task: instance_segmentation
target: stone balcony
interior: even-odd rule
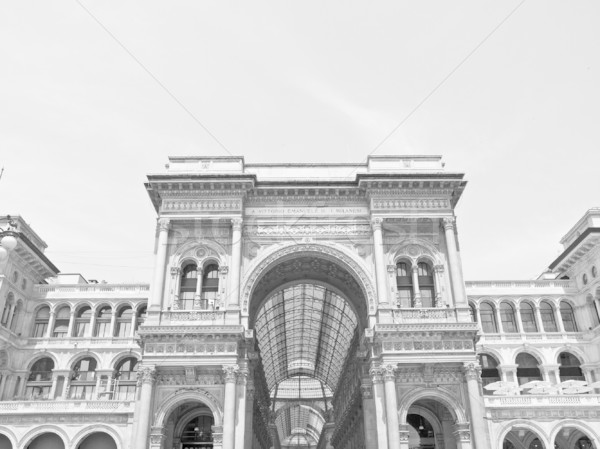
[[[91,401],[59,400],[52,401],[47,399],[46,401],[6,401],[0,402],[0,415],[29,414],[35,415],[44,414],[71,414],[120,413],[134,413],[134,401],[121,401],[111,400],[99,401],[101,400]]]
[[[577,407],[596,407],[600,406],[600,395],[592,394],[581,394],[577,395],[531,395],[509,396],[484,396],[484,401],[486,408],[519,408],[528,407],[537,408],[541,407],[548,408]]]
[[[403,324],[416,323],[420,324],[425,323],[457,323],[457,317],[455,309],[445,308],[409,308],[407,309],[383,309],[379,311],[379,324]]]
[[[563,344],[564,343],[575,343],[589,341],[593,336],[589,333],[578,332],[548,333],[543,333],[539,332],[537,333],[480,333],[479,345],[485,344],[508,343],[521,344],[524,342],[536,343],[534,342],[546,342],[551,343],[555,342]]]
[[[226,325],[239,325],[239,320],[236,315],[228,314],[224,311],[214,310],[180,310],[176,311],[161,312],[161,324],[166,325],[183,325],[187,324],[200,325],[221,326]]]
[[[123,348],[138,347],[135,337],[62,337],[60,338],[25,338],[25,344],[36,349],[66,349],[81,348],[83,349],[108,347],[116,349]]]

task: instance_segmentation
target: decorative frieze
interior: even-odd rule
[[[187,341],[171,342],[160,343],[150,342],[145,344],[145,353],[150,355],[161,354],[171,354],[175,355],[184,354],[211,355],[237,355],[237,343],[233,342],[225,343],[202,343],[192,340]]]
[[[492,409],[487,412],[493,421],[500,421],[516,419],[525,419],[546,420],[551,421],[563,419],[583,419],[596,420],[600,419],[600,411],[597,407],[591,408],[584,408],[576,407],[572,408],[558,407],[549,409],[530,407],[523,407],[507,409]]]
[[[444,351],[474,351],[473,342],[468,340],[424,340],[414,340],[406,340],[394,342],[390,341],[384,341],[382,344],[383,352],[410,352],[429,351],[433,352]]]
[[[217,212],[242,211],[242,199],[233,199],[221,198],[223,199],[186,200],[188,199],[163,200],[162,205],[162,212],[202,212],[206,211],[211,212]]]
[[[390,210],[413,209],[450,209],[451,207],[449,199],[442,199],[426,198],[424,199],[376,199],[372,200],[371,207],[372,210]]]
[[[330,224],[314,225],[310,224],[286,225],[249,225],[244,227],[244,235],[250,237],[292,236],[346,236],[350,235],[365,236],[370,235],[371,231],[369,224]]]

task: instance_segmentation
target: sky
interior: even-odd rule
[[[246,162],[362,162],[369,154],[442,155],[449,171],[465,172],[468,185],[456,209],[465,279],[534,279],[560,254],[559,240],[589,208],[600,206],[598,166],[600,161],[600,3],[594,0],[444,1],[251,1],[36,1],[3,2],[0,7],[0,166],[5,167],[0,183],[0,214],[21,214],[48,244],[47,256],[64,272],[81,272],[86,278],[122,283],[151,281],[156,215],[143,185],[147,174],[162,171],[169,155],[244,155]]]

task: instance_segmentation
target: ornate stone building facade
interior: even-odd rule
[[[439,156],[371,156],[364,164],[247,164],[241,157],[172,157],[164,172],[148,176],[147,190],[158,215],[154,274],[150,284],[107,284],[90,282],[78,275],[61,274],[44,254],[45,242],[19,217],[0,219],[0,311],[0,448],[265,449],[271,448],[424,449],[599,449],[600,429],[600,209],[591,209],[564,238],[564,252],[537,281],[464,282],[454,209],[466,184],[462,173],[447,172]]]

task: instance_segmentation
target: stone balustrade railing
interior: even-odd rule
[[[572,281],[568,280],[510,280],[506,281],[466,281],[465,284],[467,290],[472,289],[488,289],[499,288],[503,289],[507,288],[514,289],[530,288],[537,289],[555,288],[560,289],[567,289],[574,288]]]
[[[395,309],[381,310],[379,314],[379,320],[380,324],[384,324],[427,323],[454,323],[457,321],[456,316],[456,312],[454,309],[444,308],[412,308],[408,309]]]
[[[83,348],[105,346],[126,346],[133,345],[137,346],[136,339],[133,337],[62,337],[58,338],[27,338],[27,345],[32,345],[37,347],[58,346],[62,347],[66,346],[70,347]]]
[[[43,285],[34,285],[34,295],[38,298],[50,298],[97,297],[108,298],[113,297],[117,298],[126,297],[140,297],[147,298],[149,291],[149,284],[77,284],[67,285],[45,284]]]
[[[549,333],[544,333],[482,333],[478,344],[503,342],[530,341],[528,342],[545,341],[571,341],[576,342],[588,340],[584,333],[579,332]]]
[[[576,407],[587,406],[593,406],[598,407],[600,404],[600,395],[582,394],[578,395],[531,395],[509,396],[484,396],[485,407],[512,407],[516,408],[523,407],[567,407],[572,406]]]
[[[54,401],[48,400],[46,401],[8,401],[0,402],[0,414],[31,413],[31,414],[54,413],[99,413],[103,412],[116,413],[114,412],[131,413],[134,411],[134,401],[115,401],[111,400],[101,401],[88,401],[56,400]]]

